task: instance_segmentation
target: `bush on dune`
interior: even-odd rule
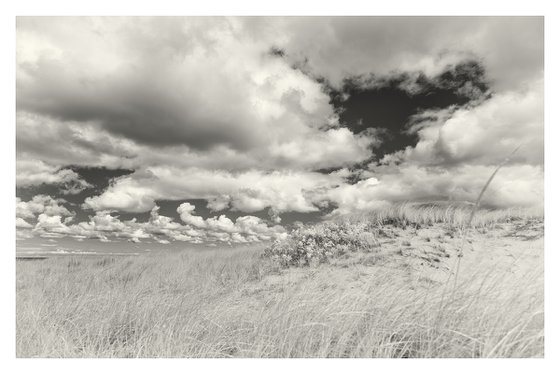
[[[378,245],[377,240],[374,234],[367,231],[367,225],[363,224],[355,224],[348,222],[327,222],[318,225],[300,228],[292,232],[288,239],[276,241],[269,247],[265,251],[265,255],[279,261],[282,266],[305,266],[314,263],[322,263],[327,262],[332,258],[338,257],[345,253],[360,251],[373,251]]]
[[[284,267],[295,266],[308,266],[314,263],[325,263],[332,259],[350,252],[364,251],[369,253],[379,246],[378,237],[384,233],[384,227],[388,225],[403,229],[410,227],[418,228],[440,224],[451,230],[463,230],[471,227],[481,229],[493,229],[497,224],[518,221],[526,221],[530,219],[542,219],[542,213],[524,209],[482,209],[476,211],[469,226],[469,219],[473,208],[473,204],[453,202],[408,203],[393,204],[394,205],[363,215],[353,215],[318,224],[301,227],[291,232],[288,238],[276,241],[265,250],[265,255],[277,261]]]

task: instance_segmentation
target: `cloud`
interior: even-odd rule
[[[107,211],[98,211],[86,221],[72,224],[72,218],[65,208],[56,207],[54,200],[44,196],[36,196],[28,202],[17,201],[18,205],[18,215],[34,218],[37,213],[36,223],[32,224],[20,217],[16,217],[16,225],[19,239],[24,240],[37,235],[44,238],[54,238],[71,237],[78,240],[89,238],[96,238],[105,242],[120,240],[128,240],[136,243],[147,240],[165,244],[175,241],[183,241],[193,243],[201,243],[215,241],[219,241],[227,243],[241,243],[267,241],[282,237],[286,235],[285,229],[280,226],[270,226],[259,218],[251,216],[238,217],[235,222],[223,215],[206,219],[194,215],[194,207],[187,203],[181,205],[177,209],[186,225],[176,222],[171,217],[159,215],[159,207],[155,206],[151,211],[149,220],[145,222],[138,222],[136,218],[129,220],[123,220]],[[45,209],[45,203],[49,204]]]
[[[143,212],[151,210],[155,205],[155,195],[153,190],[146,186],[143,186],[132,179],[128,177],[123,177],[117,179],[102,195],[93,197],[86,198],[82,208],[88,209],[101,210],[116,210],[128,212]]]
[[[375,137],[371,136],[371,131],[365,131],[356,135],[351,133],[347,128],[337,128],[314,134],[311,134],[307,137],[296,138],[288,142],[272,144],[269,148],[270,154],[279,166],[290,166],[297,169],[299,165],[306,166],[308,168],[317,169],[346,166],[367,159],[371,154],[370,147],[374,146],[378,141]]]
[[[96,212],[95,216],[90,217],[89,222],[81,222],[77,224],[69,226],[68,229],[72,236],[76,237],[95,238],[106,240],[110,240],[113,238],[123,238],[134,242],[138,242],[142,239],[148,239],[152,237],[133,219],[126,221],[121,221],[118,217],[112,216],[106,211],[102,211],[100,212]]]
[[[337,87],[349,76],[374,74],[380,76],[401,72],[423,72],[429,77],[436,76],[451,65],[473,58],[481,61],[495,90],[516,90],[542,76],[544,65],[544,17],[295,17],[291,18],[265,19],[260,18],[252,20],[255,32],[265,28],[276,31],[278,35],[286,33],[276,45],[285,51],[288,57],[305,62],[304,67],[312,73],[325,77]]]
[[[206,199],[210,201],[209,206],[214,208],[229,205],[232,209],[244,212],[254,212],[272,207],[279,212],[311,212],[319,210],[315,203],[314,192],[337,185],[344,180],[336,173],[331,175],[315,172],[282,171],[266,172],[258,170],[236,173],[219,170],[206,170],[197,168],[181,169],[170,167],[152,167],[143,172],[138,172],[118,179],[102,194],[85,200],[84,207],[96,210],[114,209],[131,212],[143,212],[151,210],[155,205],[155,201],[161,199],[175,200],[194,199]]]
[[[286,130],[298,134],[328,124],[335,115],[327,95],[319,84],[285,62],[267,55],[267,40],[249,39],[235,23],[225,19],[186,19],[150,18],[123,19],[103,18],[94,19],[80,18],[62,19],[48,18],[18,19],[18,34],[23,38],[41,33],[42,43],[22,44],[18,53],[17,98],[18,110],[38,113],[62,120],[95,123],[113,134],[123,136],[136,142],[155,146],[186,145],[194,149],[209,149],[217,145],[225,145],[238,150],[246,150],[284,135]],[[51,45],[56,53],[43,46]]]
[[[427,17],[95,18],[18,17],[17,24],[17,176],[17,187],[57,184],[63,194],[75,194],[91,187],[68,165],[134,169],[134,173],[114,179],[100,195],[87,197],[81,207],[95,211],[89,221],[71,224],[72,213],[60,201],[40,195],[27,202],[18,200],[17,217],[22,239],[28,230],[46,236],[68,235],[83,238],[171,241],[180,240],[196,243],[210,240],[236,242],[262,240],[282,233],[251,215],[233,221],[223,214],[205,219],[195,214],[192,205],[180,206],[181,223],[159,214],[156,200],[206,199],[212,212],[234,210],[249,213],[268,209],[272,222],[279,223],[280,212],[316,213],[322,207],[336,205],[335,214],[373,208],[395,201],[432,198],[473,199],[494,167],[521,142],[523,146],[510,164],[500,171],[485,198],[487,204],[501,207],[542,205],[543,155],[543,17]],[[396,77],[413,77],[400,83],[409,93],[419,89],[411,79],[420,76],[433,83],[444,73],[473,60],[484,71],[489,89],[486,97],[469,84],[456,88],[475,100],[464,106],[421,112],[409,119],[408,133],[419,138],[417,144],[385,156],[381,164],[364,166],[386,138],[375,131],[354,133],[342,125],[328,93],[331,88],[340,88],[349,77],[364,87]],[[151,212],[148,222],[122,221],[113,212]],[[327,174],[316,170],[340,170]]]
[[[501,169],[485,194],[483,201],[485,205],[502,208],[515,207],[529,207],[542,208],[544,204],[544,117],[543,80],[537,80],[521,90],[494,93],[487,99],[466,107],[427,111],[419,113],[410,120],[409,131],[418,135],[419,140],[416,145],[385,156],[380,165],[370,164],[368,172],[361,172],[360,181],[354,185],[343,184],[328,191],[325,198],[339,206],[332,214],[349,213],[358,210],[368,211],[393,202],[409,200],[445,199],[474,201],[483,186],[496,167],[518,146],[522,146],[505,167]]]
[[[126,167],[130,165],[130,160],[143,150],[127,139],[113,135],[104,130],[97,124],[93,122],[64,121],[36,113],[28,112],[18,109],[16,116],[16,135],[18,175],[18,179],[22,178],[21,182],[46,168],[45,172],[54,173],[63,166],[70,164],[75,165],[101,166],[111,168]]]
[[[208,235],[215,238],[220,241],[233,242],[241,242],[269,240],[276,238],[282,237],[286,234],[284,228],[280,226],[275,226],[269,227],[262,219],[252,216],[242,216],[237,218],[234,222],[224,215],[216,216],[205,219],[194,214],[195,207],[191,204],[187,202],[180,205],[176,210],[180,215],[181,220],[187,224],[200,229],[208,230]]]
[[[181,220],[184,222],[197,228],[202,228],[206,227],[206,221],[202,217],[193,215],[195,208],[193,204],[187,203],[182,203],[177,209],[177,211],[180,215]]]
[[[39,160],[18,160],[16,164],[16,186],[21,187],[26,187],[44,184],[51,184],[60,185],[62,193],[67,194],[76,194],[84,190],[93,186],[85,181],[75,172],[69,169],[60,169],[54,166],[49,165]]]
[[[75,164],[120,167],[168,163],[177,165],[191,162],[190,166],[246,169],[259,166],[253,161],[258,158],[268,169],[284,167],[314,169],[346,166],[367,159],[367,136],[356,136],[337,128],[337,116],[321,83],[291,66],[303,60],[307,61],[304,70],[312,75],[325,77],[336,87],[347,77],[372,74],[380,77],[400,72],[420,72],[433,76],[464,60],[480,60],[488,73],[494,90],[515,89],[543,75],[542,18],[512,17],[419,17],[209,18],[33,18],[19,17],[17,27],[17,123],[18,155],[25,153],[58,166],[72,160]],[[273,45],[286,51],[283,58],[269,54]]]
[[[21,229],[32,228],[33,226],[23,219],[19,217],[16,217],[16,228]]]
[[[61,204],[65,203],[65,199],[53,199],[52,197],[45,195],[37,195],[27,202],[21,200],[20,198],[16,198],[16,217],[24,219],[34,219],[38,214],[43,214],[47,217],[52,216],[72,216],[76,213],[70,211]]]
[[[522,146],[511,162],[535,165],[544,165],[544,113],[543,80],[535,82],[524,91],[499,93],[477,106],[458,109],[452,112],[447,110],[426,112],[419,114],[414,126],[420,139],[416,145],[394,155],[387,156],[384,161],[388,162],[395,160],[427,165],[446,165],[473,164],[496,165],[500,163],[518,146]]]
[[[112,134],[101,128],[87,123],[65,122],[40,115],[25,113],[18,113],[17,123],[18,179],[22,181],[40,172],[40,165],[48,165],[49,176],[69,163],[76,165],[112,168],[141,169],[154,166],[169,166],[183,169],[192,167],[238,171],[254,169],[281,170],[315,170],[323,168],[344,167],[367,159],[370,155],[369,147],[375,145],[377,141],[376,137],[369,133],[353,134],[346,128],[334,128],[323,131],[308,129],[300,133],[287,133],[283,139],[271,139],[262,143],[250,150],[242,151],[220,146],[207,150],[194,150],[185,145],[158,147],[138,144],[128,139]]]
[[[34,236],[31,230],[17,228],[16,233],[16,240],[18,241],[27,240],[34,237],[32,236]]]
[[[359,211],[370,211],[394,202],[432,200],[475,201],[482,188],[495,169],[495,166],[479,165],[466,165],[455,168],[431,167],[416,165],[399,165],[399,167],[391,166],[382,166],[374,173],[377,177],[372,177],[352,185],[346,184],[327,191],[329,201],[336,203],[338,207],[332,214],[347,214]],[[490,185],[484,196],[482,205],[501,208],[520,207],[529,207],[542,208],[544,204],[544,171],[542,166],[522,165],[509,165],[502,168]]]
[[[62,222],[62,217],[59,215],[49,215],[43,213],[39,214],[37,223],[34,230],[45,231],[52,234],[66,234],[70,233],[70,229],[66,226],[64,222]]]

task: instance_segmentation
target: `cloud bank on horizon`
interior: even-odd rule
[[[541,17],[320,17],[148,18],[19,17],[17,21],[16,120],[17,163],[16,190],[34,194],[17,200],[18,239],[60,237],[137,240],[240,243],[267,240],[285,235],[281,215],[293,213],[334,215],[371,210],[397,201],[433,199],[473,200],[494,168],[518,145],[523,146],[497,176],[485,197],[485,204],[496,207],[542,207],[544,170],[543,21]],[[84,178],[80,170],[91,168],[103,171],[127,169],[131,172],[107,179],[106,185]],[[159,214],[159,200],[177,200],[175,218]],[[210,215],[198,215],[190,199],[205,199]],[[144,222],[133,216],[150,215]],[[129,219],[118,218],[124,213],[134,215]],[[236,220],[227,216],[236,211]],[[258,216],[265,210],[269,218]]]

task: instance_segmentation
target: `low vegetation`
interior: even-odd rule
[[[288,239],[268,247],[192,250],[174,254],[131,257],[69,257],[17,262],[17,357],[542,357],[544,348],[543,309],[542,217],[523,212],[479,211],[474,221],[478,230],[464,231],[466,207],[454,208],[408,204],[395,207],[369,216],[301,228]],[[461,241],[468,244],[461,273],[456,284],[450,281]],[[523,237],[513,234],[527,232]]]
[[[409,203],[395,204],[368,214],[345,217],[311,226],[303,227],[296,230],[285,240],[275,242],[265,250],[266,255],[274,259],[283,266],[307,266],[314,263],[323,263],[351,252],[363,251],[368,252],[381,251],[379,242],[379,238],[387,237],[388,233],[387,226],[405,229],[412,226],[415,230],[424,227],[439,225],[460,235],[465,231],[473,209],[471,205],[455,203],[431,203]],[[542,214],[524,209],[510,209],[508,210],[477,210],[472,219],[471,226],[476,229],[484,231],[494,229],[498,224],[513,222],[523,222],[542,219]]]
[[[380,225],[391,224],[399,225],[405,227],[408,225],[426,225],[443,224],[452,229],[465,229],[468,227],[492,229],[496,224],[522,220],[537,219],[542,219],[542,211],[535,209],[518,208],[502,209],[477,209],[474,215],[470,226],[468,225],[470,216],[473,210],[473,204],[465,202],[461,203],[457,202],[436,202],[416,203],[406,202],[408,203],[394,204],[360,217],[354,215],[354,221],[364,219],[367,221]]]
[[[375,235],[367,230],[367,225],[363,224],[344,222],[328,222],[316,226],[300,228],[294,231],[288,239],[274,242],[271,246],[265,249],[265,255],[277,261],[283,266],[300,266],[309,265],[313,263],[323,263],[340,256],[349,252],[364,251],[373,251],[378,244]]]

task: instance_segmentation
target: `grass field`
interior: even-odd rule
[[[542,357],[544,352],[543,261],[543,217],[526,213],[480,211],[473,220],[475,228],[467,229],[464,224],[466,208],[409,205],[369,216],[302,229],[286,242],[275,247],[225,248],[186,251],[174,254],[131,257],[69,257],[17,262],[17,357]],[[457,275],[459,255],[462,263]]]

